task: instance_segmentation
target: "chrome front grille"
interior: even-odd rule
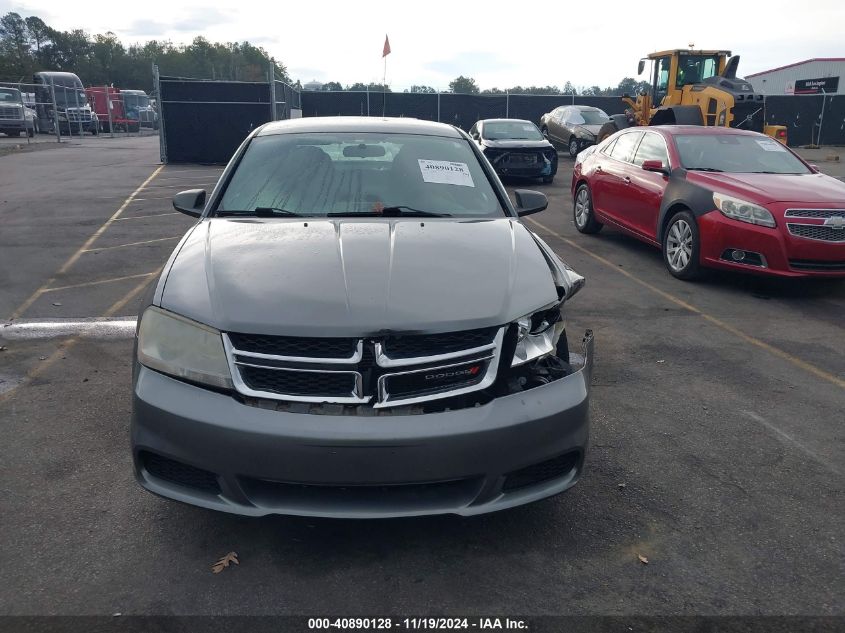
[[[790,234],[807,239],[829,242],[840,243],[845,243],[845,229],[832,226],[826,226],[822,224],[804,224],[788,223],[787,226]]]
[[[21,108],[17,106],[0,106],[0,119],[5,120],[20,120],[24,118],[23,112]]]
[[[845,209],[788,209],[785,213],[785,217],[816,218],[827,218],[837,216],[845,216]]]
[[[370,404],[377,408],[411,404],[468,393],[486,388],[495,382],[505,327],[430,335],[390,336],[376,339],[288,337],[226,333],[223,338],[235,387],[243,396],[303,402],[350,404]]]
[[[80,110],[71,108],[67,108],[65,112],[68,122],[73,123],[81,123],[90,122],[92,119],[91,112],[86,110]]]

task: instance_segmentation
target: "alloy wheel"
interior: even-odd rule
[[[575,207],[575,220],[578,227],[582,228],[587,225],[590,213],[590,199],[586,188],[582,186],[576,194]]]
[[[679,272],[684,270],[687,266],[692,258],[693,248],[693,237],[692,230],[688,223],[682,219],[678,219],[669,229],[666,246],[667,248],[666,258],[669,265],[674,271]]]

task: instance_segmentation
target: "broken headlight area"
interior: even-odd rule
[[[516,325],[516,344],[513,355],[511,366],[515,367],[551,354],[555,352],[561,337],[565,330],[565,321],[561,312],[561,306],[558,305],[550,309],[542,310],[518,319]]]

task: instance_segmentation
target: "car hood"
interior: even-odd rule
[[[573,125],[573,130],[577,132],[577,131],[584,132],[588,133],[596,137],[600,131],[601,125]]]
[[[532,148],[541,149],[552,148],[551,143],[545,139],[537,140],[524,140],[518,139],[496,140],[491,140],[483,139],[483,146],[494,149],[513,149]]]
[[[764,203],[789,202],[817,204],[845,204],[845,183],[824,174],[737,174],[698,172],[687,172],[687,178],[712,190],[750,198],[750,202]]]
[[[501,325],[559,300],[549,263],[531,233],[517,220],[505,218],[485,220],[397,219],[359,220],[219,219],[201,221],[184,240],[169,268],[160,301],[162,307],[225,331],[300,336],[364,336],[396,332],[442,332]]]

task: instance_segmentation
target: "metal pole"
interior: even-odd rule
[[[112,113],[112,103],[110,91],[110,87],[107,85],[105,86],[106,98],[107,112],[109,125],[110,137],[114,139],[114,127]]]
[[[369,90],[369,86],[366,87],[367,95],[367,115],[369,118],[370,114],[370,105]]]
[[[271,104],[271,116],[270,121],[277,121],[276,102],[275,79],[275,70],[271,61],[270,63],[270,69],[268,75],[269,79],[269,83]]]
[[[26,106],[23,99],[23,95],[22,84],[18,83],[18,88],[21,108],[21,112],[23,117],[24,123],[24,135],[26,136],[28,146],[31,142],[30,136],[29,134],[29,130],[26,125],[27,121],[27,117]],[[34,121],[33,123],[33,130],[34,128]]]
[[[78,121],[78,126],[80,138],[81,141],[84,134],[83,129],[82,114],[81,109],[79,103],[79,91],[75,85],[73,89],[75,97],[76,110]]]
[[[56,133],[58,143],[61,143],[61,131],[59,125],[58,113],[55,92],[55,86],[54,81],[51,77],[50,82],[51,95],[53,110],[55,131]]]
[[[826,92],[823,87],[820,87],[823,93],[823,99],[822,108],[820,116],[819,128],[818,132],[817,141],[816,145],[821,146],[821,134],[823,122],[825,105],[826,105]]]
[[[440,122],[441,116],[441,94],[438,90],[437,97],[437,121]]]
[[[509,118],[509,93],[510,92],[506,91],[506,118]]]
[[[161,85],[159,70],[157,64],[152,65],[154,84],[158,100],[159,108],[159,133],[160,159],[163,164],[167,164],[167,151],[165,125],[165,108]]]

